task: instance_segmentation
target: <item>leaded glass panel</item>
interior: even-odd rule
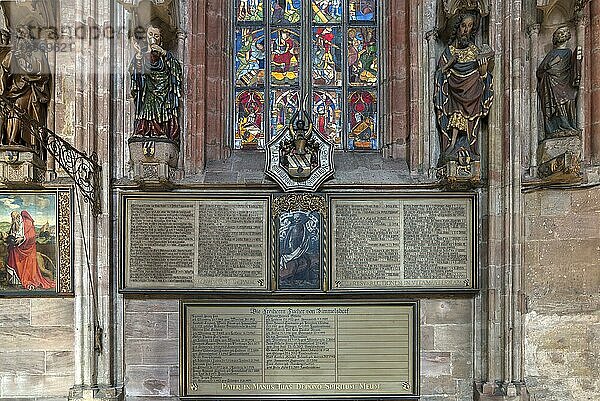
[[[348,142],[347,146],[349,150],[369,150],[378,148],[377,138],[376,121],[377,108],[376,105],[376,95],[374,91],[354,91],[350,93],[348,109],[349,119],[348,123],[349,127]]]
[[[374,22],[376,18],[376,12],[377,0],[348,0],[349,12],[349,21],[370,21]]]
[[[324,26],[326,27],[317,27],[313,28],[313,51],[312,55],[313,61],[312,65],[313,69],[312,76],[314,85],[342,86],[342,50],[340,29],[336,27]]]
[[[235,71],[236,85],[245,86],[254,86],[264,84],[265,76],[265,54],[264,29],[246,28],[240,28],[236,30],[235,43]]]
[[[271,108],[270,106],[271,114],[270,124],[271,130],[271,137],[274,136],[283,129],[288,126],[294,113],[298,110],[299,102],[299,92],[296,88],[289,90],[273,90],[271,93]]]
[[[381,4],[375,0],[235,0],[236,18],[232,32],[234,36],[232,81],[235,85],[233,149],[264,149],[266,142],[288,126],[291,118],[306,95],[312,99],[312,103],[307,105],[316,129],[338,149],[357,151],[379,149],[378,117],[379,79],[380,70],[377,19],[377,7]]]
[[[236,149],[244,149],[253,148],[264,149],[265,142],[264,127],[264,96],[262,92],[251,90],[244,90],[237,93],[236,98],[236,115],[235,146]]]
[[[263,0],[237,0],[237,22],[262,22],[264,14]]]
[[[313,17],[313,22],[318,24],[329,23],[340,23],[342,18],[342,0],[312,0],[311,5]]]

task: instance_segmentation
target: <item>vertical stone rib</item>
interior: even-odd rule
[[[591,160],[595,163],[600,163],[600,1],[590,1],[590,13],[591,19],[590,28],[591,48],[589,64],[590,68],[591,108],[590,128],[591,133],[590,137],[591,145]]]

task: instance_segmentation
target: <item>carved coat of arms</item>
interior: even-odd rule
[[[268,143],[267,148],[266,174],[280,185],[284,191],[316,191],[319,186],[334,173],[333,162],[333,145],[326,140],[314,129],[312,121],[305,111],[299,110],[293,116],[287,128],[281,132]]]

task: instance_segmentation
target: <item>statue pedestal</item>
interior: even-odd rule
[[[164,138],[133,137],[129,139],[130,163],[132,166],[134,180],[144,187],[166,189],[172,187],[171,178],[177,167],[179,156],[179,143]]]
[[[579,134],[574,136],[548,138],[542,141],[538,147],[538,176],[542,179],[553,182],[570,182],[579,180],[581,171],[581,154],[582,142]]]
[[[436,175],[442,184],[449,187],[471,187],[478,186],[481,181],[481,161],[472,161],[468,164],[464,165],[459,164],[457,161],[448,161],[446,164],[436,170]]]
[[[0,185],[9,187],[12,186],[36,186],[44,181],[46,170],[46,163],[35,153],[25,146],[0,146]]]

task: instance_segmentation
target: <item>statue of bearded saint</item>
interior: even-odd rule
[[[136,53],[130,65],[131,85],[131,94],[135,103],[135,120],[133,136],[148,137],[164,137],[176,142],[179,142],[180,129],[178,118],[182,95],[182,68],[180,63],[171,52],[163,48],[162,37],[160,29],[151,25],[146,30],[146,48],[142,49],[136,41],[132,42]]]
[[[491,74],[493,67],[493,57],[494,53],[488,45],[483,49],[479,48],[474,42],[479,23],[479,15],[467,12],[456,15],[451,37],[438,62],[435,74],[435,81],[434,104],[438,131],[440,138],[441,150],[438,167],[445,165],[448,161],[456,161],[461,165],[467,165],[472,161],[480,159],[479,142],[482,119],[488,115],[493,99],[493,78]]]

